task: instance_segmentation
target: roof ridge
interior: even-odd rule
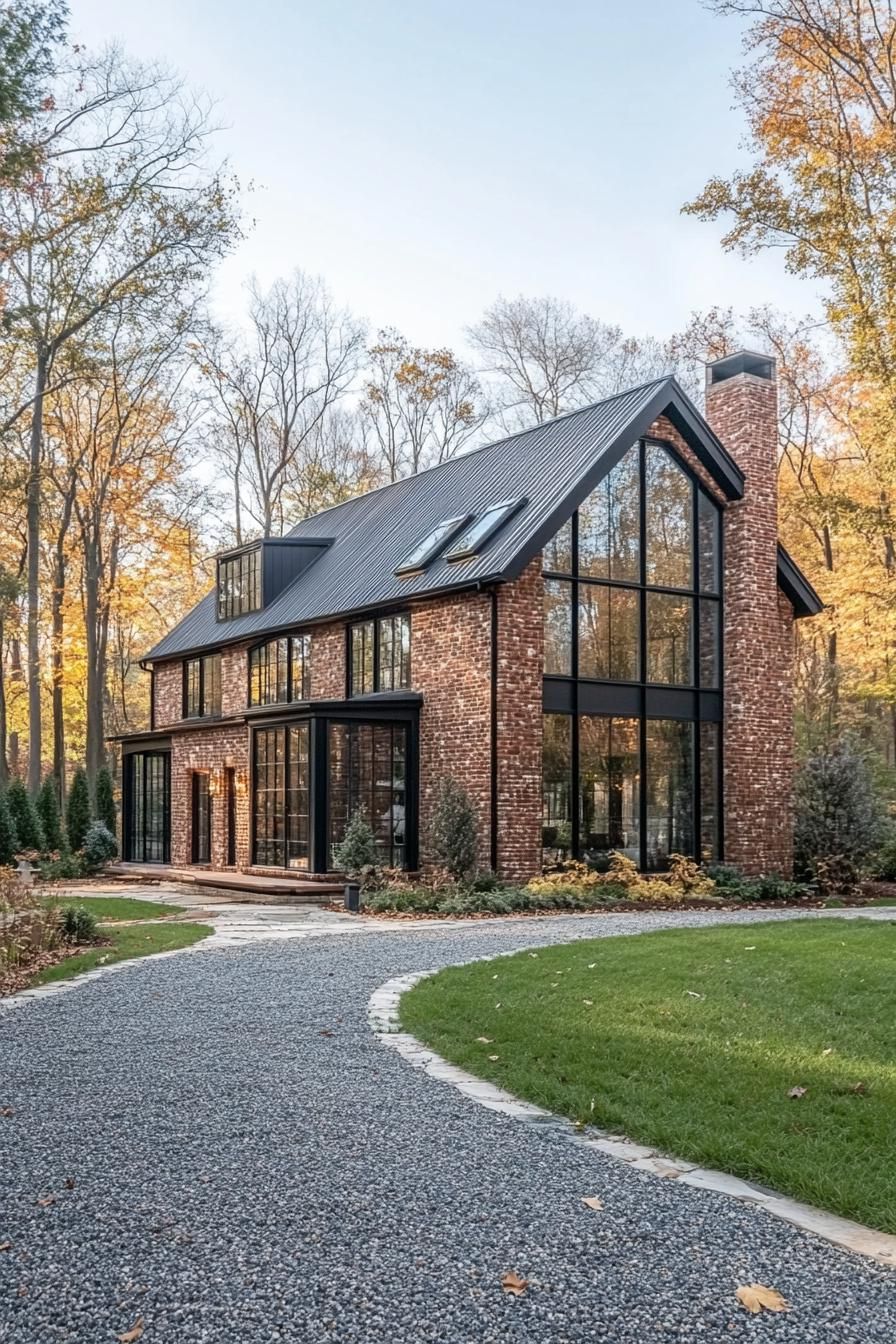
[[[563,420],[589,412],[612,401],[644,390],[649,387],[659,387],[662,383],[674,382],[674,375],[667,374],[622,390],[599,400],[563,413],[519,431],[481,445],[469,451],[444,460],[411,475],[373,487],[327,507],[301,520],[285,535],[292,536],[295,528],[333,511],[399,485],[404,481],[416,480],[459,461],[471,458],[481,453],[547,428]]]

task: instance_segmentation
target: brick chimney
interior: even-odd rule
[[[724,858],[751,873],[776,872],[788,874],[792,871],[792,802],[794,759],[793,691],[793,613],[777,584],[777,508],[778,406],[775,359],[744,351],[708,364],[706,372],[706,419],[746,476],[744,498],[729,505],[724,516],[724,845]]]

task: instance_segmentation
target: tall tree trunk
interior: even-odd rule
[[[29,449],[29,473],[26,496],[27,538],[27,636],[28,672],[29,750],[27,784],[33,794],[40,786],[42,758],[40,653],[39,642],[39,566],[43,405],[47,379],[48,359],[46,350],[42,348],[38,352],[35,376],[35,393],[32,414]]]
[[[86,771],[92,792],[95,785],[96,776],[103,763],[104,753],[103,730],[103,696],[100,645],[100,563],[98,542],[95,534],[91,528],[84,535],[85,628],[87,661],[86,712]]]
[[[60,807],[65,804],[65,767],[66,757],[63,695],[64,663],[63,643],[64,639],[64,624],[63,605],[66,581],[66,567],[62,538],[57,542],[54,569],[51,618],[52,639],[52,703],[53,753],[52,772],[55,778]]]
[[[7,757],[7,716],[5,671],[3,655],[5,641],[3,621],[0,617],[0,790],[5,789],[9,781],[9,773]]]

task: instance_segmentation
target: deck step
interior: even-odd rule
[[[180,883],[210,888],[233,895],[233,899],[242,901],[261,900],[265,903],[288,904],[322,904],[342,895],[345,884],[334,880],[315,881],[302,878],[286,878],[257,874],[248,874],[231,871],[194,868],[180,868],[164,865],[119,862],[110,866],[106,871],[111,875],[122,878],[136,878]]]

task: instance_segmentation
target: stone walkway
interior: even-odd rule
[[[553,941],[730,921],[731,916],[654,914],[431,927],[376,925],[337,915],[331,930],[314,920],[272,941],[269,921],[236,906],[247,922],[238,941],[223,929],[194,952],[140,962],[0,1018],[0,1111],[0,1211],[0,1319],[2,1344],[111,1341],[141,1321],[143,1344],[242,1344],[254,1341],[513,1344],[782,1341],[792,1344],[891,1344],[896,1337],[896,1274],[844,1252],[722,1195],[666,1180],[479,1105],[383,1048],[367,1024],[367,1000],[391,976]],[[793,1305],[785,1315],[749,1317],[735,1301],[735,1288],[757,1281],[776,1287]],[[511,1270],[531,1281],[523,1298],[507,1296],[499,1280]],[[604,1202],[599,1215],[581,1203],[594,1194]]]

